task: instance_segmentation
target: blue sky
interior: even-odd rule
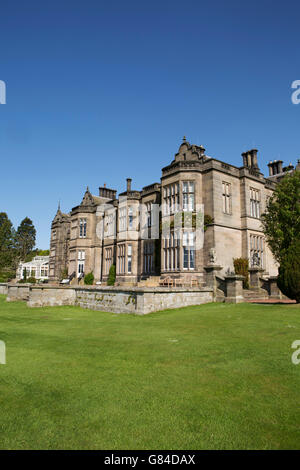
[[[44,249],[49,247],[50,225],[60,198],[62,210],[67,211],[79,203],[87,185],[95,195],[103,183],[120,191],[125,189],[125,177],[132,177],[134,190],[159,180],[162,168],[171,161],[185,134],[191,143],[204,145],[207,154],[240,166],[242,152],[255,146],[259,151],[259,163],[262,171],[267,174],[267,161],[281,157],[287,164],[300,158],[299,138],[300,106],[291,103],[291,83],[300,78],[300,4],[295,1],[276,2],[272,1],[153,1],[56,1],[49,2],[12,0],[1,2],[0,35],[0,79],[7,83],[7,105],[0,105],[1,211],[6,211],[16,227],[25,216],[31,217],[37,229],[37,246]]]

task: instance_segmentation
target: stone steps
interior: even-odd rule
[[[245,301],[258,300],[265,300],[269,298],[268,293],[263,289],[244,289],[243,292],[243,294]]]

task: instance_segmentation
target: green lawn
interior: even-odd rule
[[[7,365],[0,365],[0,449],[229,449],[300,449],[300,364],[296,366],[291,363],[291,343],[300,337],[300,307],[295,305],[211,304],[161,312],[145,316],[121,315],[84,310],[78,307],[28,308],[24,302],[6,303],[4,296],[0,296],[0,339],[7,343]]]

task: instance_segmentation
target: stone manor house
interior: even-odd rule
[[[233,258],[249,258],[249,266],[258,265],[265,276],[277,276],[277,266],[267,245],[261,228],[260,217],[266,207],[267,200],[271,196],[277,182],[286,174],[295,170],[291,164],[283,168],[283,163],[280,159],[269,163],[269,176],[265,177],[259,168],[256,148],[242,153],[242,167],[237,167],[206,155],[204,147],[191,144],[184,139],[172,162],[163,168],[160,182],[153,183],[139,191],[131,188],[131,178],[127,179],[126,191],[117,196],[117,191],[104,186],[99,188],[99,195],[95,196],[87,189],[80,204],[67,213],[63,213],[58,209],[51,226],[49,269],[49,281],[57,281],[67,274],[76,282],[80,282],[84,274],[93,272],[96,282],[106,282],[112,264],[116,265],[116,282],[120,285],[133,284],[153,276],[199,280],[199,286],[205,283],[206,268],[213,264],[218,265],[221,275],[233,271]],[[177,238],[174,227],[174,219],[178,213],[194,213],[199,205],[203,205],[206,222],[203,247],[198,248],[195,244],[193,223]],[[153,231],[154,209],[162,205],[158,227]],[[166,238],[162,232],[163,221],[169,221],[170,235]],[[141,205],[144,209],[142,219],[136,216]],[[300,169],[299,160],[296,169]]]

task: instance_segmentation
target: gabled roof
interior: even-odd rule
[[[71,216],[68,214],[62,213],[60,209],[59,207],[53,220],[53,222],[55,222],[60,221],[64,219],[67,219]]]

